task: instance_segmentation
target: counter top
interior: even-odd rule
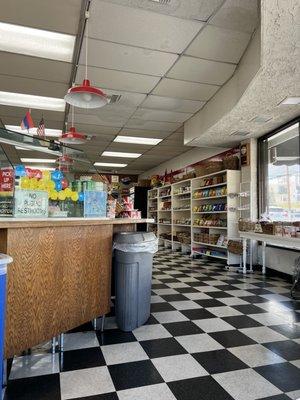
[[[0,229],[13,228],[40,227],[64,226],[93,225],[119,225],[126,224],[149,223],[154,222],[154,219],[149,219],[118,218],[114,219],[104,218],[77,218],[27,218],[0,218]]]

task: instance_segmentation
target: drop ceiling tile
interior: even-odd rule
[[[167,122],[150,121],[146,121],[141,119],[133,118],[131,118],[126,124],[125,128],[143,129],[148,130],[169,131],[173,131],[180,125],[179,123]]]
[[[106,2],[101,2],[97,1],[92,3],[90,23],[89,29],[91,37],[104,40],[164,51],[168,52],[181,53],[186,47],[204,24],[197,21],[190,21],[156,13],[150,12],[145,10],[122,6]]]
[[[95,109],[86,109],[76,108],[76,114],[84,115],[88,116],[97,117],[103,121],[107,121],[112,122],[117,121],[121,121],[124,119],[128,119],[135,111],[137,107],[127,107],[117,103],[113,104],[109,104],[101,108]],[[106,124],[101,124],[104,125]]]
[[[182,56],[178,61],[172,68],[166,77],[168,77],[181,80],[218,85],[223,85],[232,75],[236,67],[234,64],[225,63],[206,60],[192,57],[188,56]]]
[[[187,49],[184,54],[205,59],[234,63],[238,63],[246,48],[251,38],[251,34],[228,29],[227,29],[211,25],[207,25],[199,34]]]
[[[257,0],[226,0],[223,5],[213,17],[210,21],[210,24],[225,28],[236,30],[238,31],[252,33],[258,25],[259,21],[258,12],[258,4]]]
[[[154,90],[153,93],[161,96],[165,96],[190,100],[196,100],[205,101],[210,99],[216,92],[219,88],[219,86],[179,80],[163,78]]]
[[[50,0],[22,0],[21,5],[19,0],[10,0],[4,2],[1,6],[1,21],[8,23],[33,27],[41,29],[66,33],[77,35],[82,0]]]
[[[223,0],[180,0],[172,1],[167,5],[152,1],[144,0],[103,0],[109,3],[112,3],[132,7],[149,10],[157,13],[170,15],[175,16],[180,18],[189,19],[200,21],[207,21],[209,17],[213,14],[218,7],[222,4]]]
[[[2,116],[0,113],[0,117],[5,125],[14,125],[19,127],[21,123],[21,121],[24,116],[26,112],[25,112],[22,117],[6,116]],[[63,121],[57,121],[44,118],[46,126],[46,128],[58,129],[62,129],[63,125]],[[39,114],[31,115],[33,116],[33,120],[36,126],[38,124],[42,116],[42,112]]]
[[[119,135],[128,136],[143,137],[148,138],[152,138],[163,139],[170,135],[170,132],[168,131],[164,131],[162,132],[154,130],[134,129],[122,128],[122,129],[119,133]]]
[[[115,118],[108,116],[101,117],[97,115],[89,114],[85,114],[77,113],[74,118],[75,124],[77,125],[78,123],[83,124],[99,125],[117,127],[115,128],[120,128],[126,123],[127,119],[127,118],[121,116],[117,118]],[[71,117],[69,114],[68,120],[69,124],[71,121]]]
[[[20,93],[42,96],[59,98],[63,98],[66,93],[68,89],[68,85],[61,83],[51,82],[33,79],[3,75],[0,75],[0,85],[1,91]]]
[[[38,110],[32,109],[31,112],[32,117],[34,121],[39,118],[40,118],[42,114],[46,122],[47,121],[54,121],[63,122],[64,118],[64,113],[55,111],[43,110]],[[14,117],[21,121],[21,120],[24,116],[28,110],[27,108],[0,105],[0,116],[1,118],[10,117]]]
[[[113,140],[114,136],[119,132],[120,128],[116,127],[99,125],[99,124],[94,125],[92,124],[76,123],[76,129],[79,131],[86,133],[90,135],[91,134],[101,137],[101,139],[105,141],[109,141]]]
[[[167,71],[171,67],[178,57],[176,54],[167,53],[159,51],[151,50],[98,40],[89,39],[89,45],[88,65],[121,71],[145,74],[155,76],[163,76]],[[85,44],[83,44],[79,63],[84,66],[85,60]]]
[[[156,85],[161,78],[147,75],[130,73],[126,72],[94,67],[89,66],[88,70],[88,74],[89,78],[93,84],[102,88],[107,88],[111,90],[120,90],[132,92],[147,93],[151,91]],[[76,83],[81,83],[84,78],[84,66],[79,66],[77,72]]]
[[[72,64],[68,63],[44,59],[44,58],[31,57],[12,53],[0,52],[0,57],[1,61],[0,66],[0,74],[18,76],[28,78],[38,79],[50,81],[61,82],[68,84],[71,76]]]
[[[170,111],[179,112],[194,113],[201,109],[205,103],[200,101],[187,100],[175,98],[157,96],[153,95],[149,95],[142,104],[142,108],[156,109]]]
[[[134,118],[153,121],[172,122],[183,122],[190,118],[193,114],[189,113],[185,113],[169,111],[159,110],[146,109],[142,108],[138,108],[134,114],[133,117]]]

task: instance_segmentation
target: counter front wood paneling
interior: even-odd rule
[[[10,357],[26,349],[48,340],[57,335],[80,325],[110,311],[111,271],[112,243],[113,231],[132,231],[135,227],[135,223],[114,225],[108,222],[104,224],[81,225],[79,220],[76,225],[69,225],[65,226],[57,225],[38,227],[34,226],[26,227],[26,223],[20,227],[14,226],[10,229],[0,229],[0,251],[9,254],[13,259],[13,263],[8,266],[8,281],[6,331],[6,358]]]

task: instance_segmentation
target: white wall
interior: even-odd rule
[[[226,151],[227,148],[194,148],[168,161],[163,163],[152,169],[145,172],[139,176],[140,179],[144,179],[152,176],[153,175],[160,175],[164,174],[166,169],[169,173],[172,169],[174,171],[179,169],[184,168],[189,165],[213,156]]]

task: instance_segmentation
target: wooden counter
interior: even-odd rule
[[[5,353],[8,358],[26,349],[48,340],[57,335],[67,331],[110,311],[112,241],[114,232],[135,230],[137,223],[144,223],[153,220],[118,219],[114,220],[90,218],[27,219],[0,218],[0,252],[10,255],[13,259],[13,263],[9,265],[7,286],[6,349]]]

